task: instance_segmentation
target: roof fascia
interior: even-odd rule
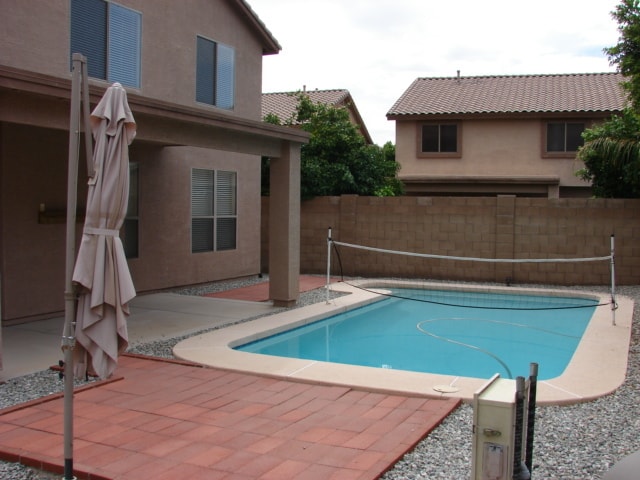
[[[622,110],[609,110],[607,111],[549,111],[527,112],[500,112],[466,113],[428,114],[413,114],[409,115],[395,114],[387,114],[387,120],[406,121],[412,121],[416,122],[423,121],[462,120],[475,120],[526,119],[549,118],[607,118],[615,114],[620,114]]]
[[[280,44],[257,14],[245,0],[228,0],[238,11],[244,18],[258,35],[263,45],[263,55],[269,55],[278,54],[282,49]]]
[[[374,144],[371,136],[362,117],[359,112],[353,99],[350,93],[347,90],[347,94],[341,102],[346,108],[350,109],[353,113],[362,132],[365,139],[368,144]]]

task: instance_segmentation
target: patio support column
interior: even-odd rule
[[[270,165],[269,236],[269,275],[270,282],[269,297],[276,306],[293,306],[299,297],[300,241],[300,158],[301,144],[283,140],[280,157],[271,159]]]

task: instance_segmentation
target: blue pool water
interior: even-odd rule
[[[392,297],[273,336],[240,346],[237,350],[262,354],[365,366],[489,379],[495,372],[506,378],[528,375],[531,361],[539,364],[539,380],[558,377],[567,366],[598,303],[595,299],[583,298],[462,292],[395,289],[394,293],[422,299],[418,301]]]

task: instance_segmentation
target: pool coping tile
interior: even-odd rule
[[[191,337],[178,343],[174,348],[174,354],[177,358],[213,367],[234,371],[258,374],[280,379],[293,379],[318,385],[326,385],[329,389],[352,388],[373,392],[460,399],[468,403],[473,401],[474,394],[483,389],[488,380],[475,378],[412,372],[262,355],[234,350],[234,347],[322,319],[378,300],[381,295],[343,283],[331,284],[331,289],[347,294],[329,301],[283,312]],[[634,301],[624,296],[616,296],[615,326],[612,321],[612,313],[609,295],[592,292],[577,292],[566,289],[544,289],[465,285],[457,288],[450,284],[430,283],[431,288],[451,288],[498,293],[541,293],[549,295],[587,296],[599,299],[603,305],[597,307],[569,364],[561,376],[537,383],[537,402],[542,405],[572,404],[595,399],[615,391],[625,380]],[[410,282],[377,281],[377,288],[388,286],[408,286]],[[440,392],[442,386],[451,387],[452,392]],[[522,376],[527,376],[530,372],[522,372]]]

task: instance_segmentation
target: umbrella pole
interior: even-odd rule
[[[83,71],[86,71],[86,58],[79,54],[73,54],[73,69],[70,116],[69,143],[67,199],[65,266],[65,322],[61,345],[64,355],[64,480],[75,480],[73,473],[73,395],[74,379],[73,352],[75,345],[76,295],[72,283],[73,270],[75,261],[75,224],[76,220],[79,137],[80,125],[81,79]]]

